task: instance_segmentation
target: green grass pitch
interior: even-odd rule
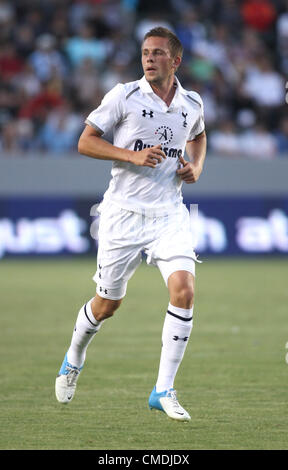
[[[17,450],[74,449],[128,450],[223,449],[288,449],[287,399],[288,349],[287,309],[288,301],[287,276],[287,259],[234,260],[208,259],[197,267],[196,294],[193,329],[184,360],[179,370],[175,385],[180,402],[190,413],[193,419],[188,423],[173,422],[163,413],[149,410],[147,401],[156,379],[160,355],[162,327],[168,300],[165,286],[157,269],[143,264],[130,281],[126,298],[113,319],[107,320],[89,347],[85,367],[78,382],[77,392],[72,402],[67,406],[57,403],[54,393],[55,378],[69,343],[77,313],[82,304],[94,295],[95,287],[91,279],[95,269],[95,259],[73,260],[2,260],[0,264],[1,306],[1,353],[0,448]]]

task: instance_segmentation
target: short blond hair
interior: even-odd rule
[[[173,32],[166,28],[160,26],[152,29],[145,34],[143,42],[148,38],[151,37],[160,37],[167,38],[170,50],[171,53],[173,57],[179,56],[182,57],[183,52],[183,48],[182,44],[178,38]]]

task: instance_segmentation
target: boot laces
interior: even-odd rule
[[[170,398],[171,402],[172,402],[172,406],[176,409],[182,408],[181,407],[177,399],[176,390],[171,390],[167,393],[167,397]]]
[[[68,385],[72,386],[73,385],[76,383],[79,373],[79,370],[78,370],[74,368],[67,367],[67,368],[69,371],[67,375],[67,379]]]

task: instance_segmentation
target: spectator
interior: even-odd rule
[[[3,81],[8,83],[13,77],[22,72],[24,65],[24,61],[18,55],[16,48],[12,42],[5,42],[0,49],[0,77]]]
[[[0,85],[0,126],[9,121],[9,119],[13,120],[17,115],[21,101],[20,93],[17,92],[11,83],[10,84],[2,82]]]
[[[199,42],[203,42],[206,38],[207,32],[203,24],[199,21],[199,17],[195,9],[191,8],[184,10],[180,17],[180,19],[176,26],[176,33],[180,40],[183,46],[184,50],[184,58],[189,58],[194,50],[197,50],[197,46]]]
[[[61,152],[65,152],[74,151],[83,128],[83,116],[73,111],[70,105],[65,103],[49,113],[38,135],[37,142],[40,148],[50,153],[61,155]]]
[[[279,128],[275,133],[276,142],[277,148],[278,153],[283,157],[288,157],[288,117],[286,114],[286,116],[282,118]]]
[[[189,71],[193,79],[202,82],[212,82],[215,72],[215,66],[212,60],[199,52],[200,53],[195,53],[189,62]]]
[[[244,94],[253,100],[257,107],[281,107],[285,101],[285,83],[283,78],[280,73],[273,68],[271,60],[266,56],[261,56],[256,59],[255,66],[247,67],[243,83],[243,90]]]
[[[14,152],[19,150],[17,139],[17,132],[16,125],[14,120],[7,120],[3,126],[2,127],[0,146],[1,151],[2,151],[9,154],[9,153]]]
[[[27,99],[27,101],[23,103],[19,110],[18,118],[22,118],[31,119],[37,128],[42,125],[43,125],[48,116],[50,111],[64,104],[64,98],[60,92],[59,93],[57,78],[56,80],[52,80],[42,85],[40,93]]]
[[[227,79],[233,79],[234,71],[229,56],[228,52],[231,45],[229,42],[229,33],[228,29],[225,25],[221,24],[213,27],[210,32],[210,36],[206,39],[199,41],[195,44],[193,49],[193,53],[203,57],[207,59],[213,66],[218,68],[226,75]]]
[[[16,48],[18,53],[21,58],[25,59],[27,64],[27,59],[30,54],[34,51],[35,47],[35,37],[34,33],[29,24],[24,23],[20,25],[16,28],[14,28],[13,35],[13,42]]]
[[[285,98],[288,67],[288,0],[223,0],[198,2],[194,0],[158,0],[157,5],[141,0],[49,0],[17,1],[0,0],[0,139],[2,148],[10,149],[10,153],[19,148],[23,153],[39,146],[39,132],[42,132],[42,148],[48,149],[48,141],[43,135],[59,133],[59,148],[65,148],[65,132],[60,135],[59,126],[70,128],[71,123],[97,106],[102,95],[117,82],[128,81],[141,73],[141,67],[135,51],[145,32],[153,26],[161,24],[177,32],[184,45],[183,61],[177,75],[186,88],[200,92],[204,102],[205,117],[210,148],[219,148],[223,154],[228,155],[236,140],[242,140],[254,158],[262,158],[253,151],[253,135],[261,149],[260,134],[264,145],[263,155],[274,155],[274,143],[280,155],[285,155],[287,133],[285,119],[287,105]],[[265,127],[261,130],[254,123],[260,120]],[[227,119],[235,123],[229,133]]]
[[[12,2],[5,0],[0,0],[0,37],[4,39],[5,40],[9,39],[11,28],[15,20],[15,7]]]
[[[107,58],[108,54],[108,49],[106,44],[104,40],[95,38],[93,33],[93,29],[87,21],[82,27],[79,32],[79,34],[68,39],[66,43],[65,50],[72,66],[72,67],[76,67],[80,65],[84,59],[90,58],[94,63],[96,65],[100,65],[104,63]]]
[[[99,104],[98,100],[98,96],[101,96],[100,81],[99,73],[97,68],[95,64],[91,58],[86,58],[72,71],[71,82],[71,86],[75,93],[81,106],[85,108],[89,107],[90,108],[95,108]]]
[[[33,147],[33,141],[34,133],[33,124],[31,120],[27,119],[14,119],[6,122],[3,126],[0,141],[0,149],[4,152],[10,155],[17,154],[25,152]]]
[[[12,78],[11,83],[15,86],[15,91],[18,92],[22,99],[22,103],[31,98],[39,94],[41,90],[41,83],[39,79],[36,75],[34,71],[29,62],[25,62],[24,66],[21,72]]]
[[[19,25],[28,25],[28,26],[34,37],[38,37],[45,32],[49,32],[49,26],[47,23],[47,18],[43,1],[43,6],[40,5],[42,4],[37,0],[33,2],[17,2],[17,11],[18,21]],[[18,34],[17,33],[18,25],[17,23],[14,28],[14,35]]]
[[[118,83],[123,83],[131,81],[131,75],[129,75],[126,64],[122,64],[121,62],[113,62],[107,71],[102,75],[101,80],[102,89],[106,93],[111,89]]]
[[[242,155],[250,158],[254,158],[260,160],[270,160],[276,157],[277,147],[277,143],[275,138],[273,134],[269,132],[265,124],[261,123],[257,123],[254,127],[248,130],[241,135],[240,143]]]
[[[241,12],[244,22],[249,26],[255,29],[260,32],[266,31],[272,27],[276,18],[276,10],[273,4],[270,0],[246,0],[243,4],[241,8]]]
[[[286,11],[282,12],[279,16],[276,22],[276,36],[277,50],[280,60],[280,68],[283,73],[288,74],[288,1],[286,0],[285,4],[286,6]]]
[[[239,0],[219,0],[216,4],[214,13],[215,17],[215,22],[220,24],[224,24],[225,26],[234,37],[240,32],[243,27],[243,21],[241,15],[239,12]]]
[[[62,6],[60,5],[53,13],[50,23],[49,32],[55,39],[59,50],[63,48],[62,47],[70,33],[70,27],[68,19],[69,11],[68,7]]]
[[[135,36],[138,42],[141,43],[146,33],[147,32],[151,29],[158,26],[166,27],[172,31],[174,30],[174,28],[171,22],[170,22],[165,19],[165,15],[163,15],[163,13],[158,14],[160,13],[157,11],[152,11],[154,12],[150,12],[146,15],[136,24],[135,31]]]
[[[235,124],[230,120],[225,120],[216,129],[212,131],[210,135],[209,142],[211,152],[219,156],[233,157],[241,155],[240,141]]]
[[[126,32],[121,30],[117,30],[112,32],[109,38],[109,66],[104,69],[109,73],[110,66],[116,63],[127,67],[127,72],[130,72],[131,77],[135,77],[135,73],[134,75],[133,72],[135,66],[138,62],[139,56],[137,56],[137,49],[134,41],[131,41],[131,36],[127,36]],[[130,69],[133,68],[133,70]]]
[[[60,77],[64,78],[66,71],[66,67],[64,59],[62,55],[56,48],[56,40],[52,35],[48,34],[43,34],[37,38],[36,43],[37,48],[29,57],[29,62],[34,70],[37,76],[41,82],[46,82],[50,80],[56,72]]]
[[[89,18],[91,6],[88,2],[77,1],[73,1],[75,2],[72,2],[68,11],[68,20],[69,24],[72,34],[73,37],[78,35],[79,33],[80,35],[81,30],[85,25],[88,18]]]

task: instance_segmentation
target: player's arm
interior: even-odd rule
[[[115,160],[132,163],[139,166],[147,166],[155,168],[157,163],[161,163],[162,159],[167,157],[161,149],[160,145],[151,148],[147,148],[140,151],[134,151],[124,148],[117,147],[107,141],[101,137],[102,134],[91,126],[90,125],[86,125],[78,141],[78,149],[79,153],[95,159],[110,160]]]
[[[186,152],[189,158],[189,161],[187,161],[182,157],[178,158],[183,165],[181,169],[177,170],[177,174],[179,175],[181,179],[187,183],[195,183],[199,178],[202,172],[205,159],[206,155],[207,142],[205,130],[201,133],[192,140],[186,143]]]

